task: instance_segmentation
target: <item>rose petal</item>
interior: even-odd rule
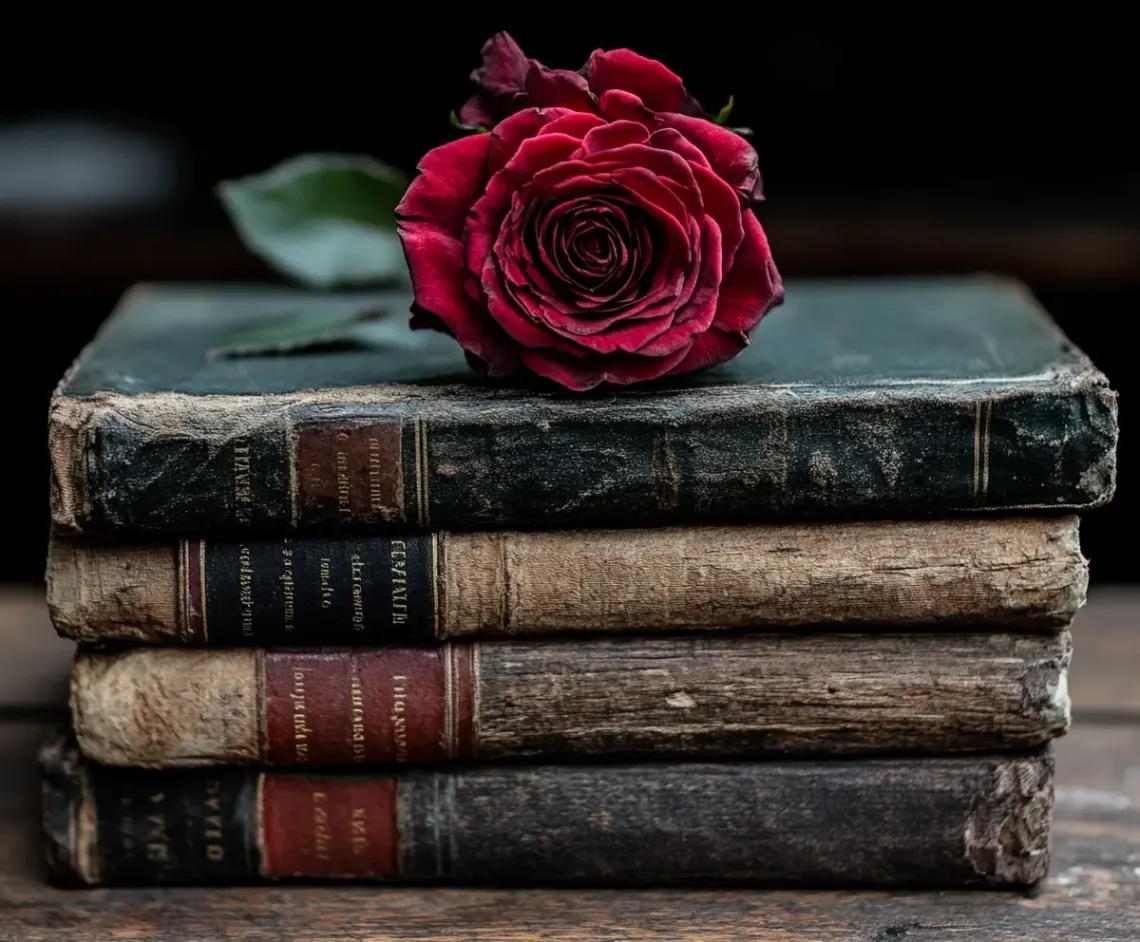
[[[690,344],[695,336],[708,330],[715,320],[718,304],[718,291],[722,278],[721,238],[719,229],[711,219],[705,219],[700,269],[693,281],[695,289],[685,304],[679,308],[673,320],[671,329],[646,342],[638,351],[642,355],[658,356],[675,351]]]
[[[612,301],[621,297],[623,293],[632,288],[632,283],[641,278],[651,258],[650,242],[643,219],[632,223],[621,204],[615,201],[611,213],[604,220],[610,239],[616,243],[621,257],[621,264],[614,267],[595,287],[595,296],[601,301]]]
[[[563,221],[553,233],[568,280],[575,285],[582,296],[583,303],[598,303],[592,293],[598,283],[613,274],[615,267],[625,267],[629,263],[628,240],[614,237],[614,233],[589,216],[593,214],[582,212],[575,221]]]
[[[564,117],[578,114],[564,109],[541,110],[534,108],[528,108],[510,116],[501,122],[490,132],[487,156],[487,167],[485,175],[488,179],[500,171],[514,156],[522,144],[538,135],[545,127]]]
[[[580,210],[588,209],[593,202],[587,195],[556,205],[538,221],[537,239],[540,258],[547,268],[569,286],[577,288],[578,284],[573,273],[565,270],[564,265],[569,262],[568,256],[554,243],[558,240],[553,233],[568,215],[572,216]]]
[[[466,218],[466,209],[483,191],[483,171],[489,144],[489,135],[473,134],[442,145],[428,152],[418,163],[419,175],[413,180],[396,209],[397,219],[428,222],[456,238],[462,236]]]
[[[576,300],[579,312],[589,317],[591,324],[597,325],[599,329],[620,318],[639,316],[639,312],[630,309],[630,305],[636,301],[647,269],[652,262],[651,241],[647,233],[643,219],[631,223],[619,205],[613,205],[614,221],[604,220],[610,240],[616,244],[620,259],[606,275],[591,286],[588,297],[580,295]]]
[[[728,183],[743,196],[750,197],[759,175],[757,154],[753,147],[738,134],[711,122],[678,114],[661,115],[663,125],[676,130],[705,154],[714,172]]]
[[[704,209],[708,216],[715,220],[720,230],[723,255],[729,266],[737,253],[744,238],[744,229],[743,214],[748,211],[743,210],[738,196],[729,185],[703,166],[691,166],[701,193]]]
[[[617,236],[605,204],[594,204],[560,221],[556,237],[564,242],[567,261],[579,283],[585,287],[593,287],[598,282],[613,275],[615,267],[623,267],[629,262],[628,237]]]
[[[698,117],[704,119],[711,120],[711,116],[696,98],[690,93],[686,95],[686,99],[679,112],[688,116]]]
[[[559,294],[548,276],[559,277],[554,263],[543,266],[525,248],[525,235],[519,228],[527,223],[526,217],[513,212],[500,231],[484,273],[484,292],[489,296],[497,293],[508,306],[492,308],[492,315],[513,335],[526,336],[536,345],[549,346],[577,356],[584,356],[600,347],[603,352],[612,352],[621,337],[592,341],[582,339],[600,333],[617,320],[636,316],[641,319],[634,327],[639,345],[670,328],[672,320],[666,317],[675,306],[675,292],[668,294],[667,271],[657,270],[650,285],[634,283],[642,289],[631,306],[613,311],[591,311],[588,316],[583,309],[585,302],[580,290]],[[549,340],[540,342],[535,326],[546,327],[553,335],[573,344],[568,349]],[[488,286],[486,279],[492,276],[489,269],[496,267],[502,284]],[[657,322],[649,323],[650,316],[656,316]]]
[[[675,152],[691,163],[706,167],[712,167],[708,159],[702,151],[674,128],[662,128],[650,134],[649,145]]]
[[[669,375],[677,375],[712,366],[731,360],[750,344],[747,335],[735,333],[726,333],[713,328],[698,336],[688,351],[687,355],[671,370]]]
[[[481,282],[487,302],[487,311],[496,324],[500,327],[523,348],[556,350],[569,356],[585,356],[588,352],[576,344],[560,337],[545,325],[534,319],[519,302],[517,287],[513,287],[503,279],[493,255],[489,255],[483,270]]]
[[[688,346],[689,339],[695,331],[675,331],[675,325],[668,308],[654,317],[630,319],[615,315],[602,329],[598,329],[594,321],[587,319],[577,319],[569,323],[563,323],[560,318],[548,321],[560,334],[574,339],[594,354],[607,355],[625,353],[658,357],[669,354],[683,346]],[[672,338],[677,333],[684,334],[678,342],[667,339],[662,343],[661,338]]]
[[[701,283],[701,273],[704,268],[704,255],[707,250],[714,248],[719,257],[719,231],[711,219],[691,216],[687,221],[689,232],[689,243],[693,248],[681,280],[681,285],[674,298],[674,320],[684,320],[691,316],[690,307]],[[715,242],[709,243],[707,229],[718,233]]]
[[[613,270],[601,273],[591,286],[595,300],[583,299],[580,303],[585,306],[601,302],[598,294],[630,262],[630,246],[638,244],[631,234],[629,221],[623,208],[613,200],[590,195],[562,202],[545,212],[532,204],[526,207],[512,205],[512,215],[521,207],[522,215],[515,230],[521,232],[537,229],[537,253],[544,266],[562,279],[565,284],[582,290],[583,285],[572,278],[570,273],[562,271],[562,263],[552,250],[552,231],[563,225],[567,217],[575,219],[574,226],[589,225],[604,233],[612,258]],[[534,251],[525,235],[519,241],[503,243],[505,274],[513,283],[524,284],[530,279],[539,292],[553,292],[553,286],[534,262]]]
[[[593,129],[607,124],[604,118],[595,114],[558,109],[544,109],[541,113],[549,118],[548,123],[538,130],[537,134],[558,133],[565,134],[582,139]]]
[[[591,130],[583,137],[582,146],[584,155],[591,155],[603,151],[608,151],[627,145],[645,144],[649,139],[648,129],[640,122],[626,121],[616,121],[603,124]]]
[[[525,295],[528,300],[521,306],[560,336],[570,339],[602,332],[619,320],[633,319],[646,320],[663,315],[661,310],[632,311],[629,306],[615,305],[612,298],[589,299],[581,293],[560,295],[536,267],[532,260],[519,258],[505,248],[501,253],[496,253],[502,273],[510,285],[515,296],[521,298]],[[644,299],[647,305],[653,299]],[[667,322],[661,329],[669,327]]]
[[[783,300],[783,285],[772,259],[766,236],[756,216],[750,211],[745,211],[742,216],[745,238],[721,285],[718,308],[713,324],[720,331],[746,333],[754,329],[764,315]]]
[[[480,358],[491,376],[506,376],[517,368],[517,359],[509,341],[497,328],[480,305],[469,297],[463,286],[468,276],[464,269],[462,243],[428,222],[400,220],[398,230],[405,252],[417,305],[440,320],[464,348]]]
[[[654,319],[687,305],[697,288],[700,268],[700,230],[677,196],[660,178],[640,167],[625,167],[607,176],[572,176],[590,169],[584,161],[566,161],[538,174],[520,193],[520,198],[567,201],[581,195],[594,195],[605,189],[607,183],[621,186],[663,230],[653,242],[657,249],[651,264],[654,280],[649,285],[640,280],[629,284],[629,299],[598,307],[591,315],[610,317],[618,313],[625,319]],[[550,305],[553,310],[573,317],[579,307],[567,299],[563,304],[552,298]],[[578,335],[580,331],[560,322],[560,333]],[[554,184],[548,183],[567,175],[571,177]],[[537,277],[537,269],[528,269],[528,274]],[[689,174],[688,165],[675,158]],[[646,335],[638,335],[636,342],[643,342]]]
[[[537,173],[522,189],[520,195],[526,203],[539,198],[550,202],[567,200],[580,195],[596,194],[619,187],[627,192],[672,234],[663,241],[664,246],[674,254],[679,248],[687,261],[691,254],[687,241],[688,231],[683,220],[688,217],[685,205],[678,196],[652,173],[640,167],[624,167],[611,173],[597,173],[596,168],[581,160],[565,160]],[[484,200],[492,195],[490,186]]]
[[[544,198],[551,202],[568,200],[577,196],[602,194],[619,187],[634,196],[636,204],[643,206],[684,237],[684,221],[688,216],[687,206],[680,196],[654,173],[644,167],[623,165],[619,162],[595,166],[583,160],[565,160],[540,171],[521,188],[521,197],[525,200]],[[695,179],[685,164],[684,171],[694,183],[694,190],[688,196],[699,201],[699,193],[695,187]]]
[[[471,73],[471,80],[493,95],[512,95],[525,90],[525,85],[530,67],[528,59],[509,33],[501,31],[495,34],[485,42],[481,50],[482,64]]]
[[[687,351],[683,350],[666,357],[646,357],[624,354],[607,357],[592,357],[585,359],[562,357],[548,351],[523,349],[519,351],[520,358],[527,368],[536,374],[552,380],[574,391],[588,391],[603,383],[609,383],[622,385],[653,380],[670,373],[676,365],[685,359]]]
[[[541,108],[552,107],[564,107],[577,111],[597,113],[597,104],[595,96],[591,93],[584,77],[577,72],[550,69],[535,60],[530,60],[530,66],[526,79],[526,91],[528,104],[533,107]]]
[[[675,196],[693,213],[700,213],[703,208],[700,189],[697,184],[692,165],[678,154],[639,143],[630,143],[613,149],[586,155],[581,158],[584,164],[594,167],[610,169],[617,174],[627,169],[636,168],[644,170],[661,179],[662,183],[675,182],[679,187],[669,187]],[[623,122],[627,127],[630,122]]]
[[[459,110],[457,117],[461,123],[470,127],[490,128],[495,126],[498,119],[491,111],[484,97],[477,95],[470,98]]]
[[[575,308],[572,299],[561,300],[548,272],[534,262],[525,243],[523,227],[534,222],[529,218],[528,207],[520,208],[518,200],[500,229],[480,275],[480,280],[489,314],[513,337],[523,344],[558,348],[569,355],[584,356],[586,352],[573,343],[567,343],[548,328],[543,315],[559,304],[569,313]]]
[[[583,70],[590,89],[598,96],[612,88],[636,94],[648,108],[657,111],[679,112],[684,105],[688,96],[682,80],[662,63],[642,56],[625,48],[608,51],[598,50],[593,52]]]
[[[479,92],[460,108],[459,120],[467,125],[489,128],[526,105],[525,86],[531,63],[508,33],[500,32],[491,37],[482,48],[482,65],[471,73],[471,80],[479,86]]]
[[[497,240],[493,250],[501,275],[514,287],[527,288],[530,292],[548,299],[549,304],[563,304],[568,312],[574,308],[570,302],[561,301],[558,294],[558,289],[550,277],[535,262],[523,240],[512,238],[504,240]]]
[[[512,196],[521,184],[531,179],[542,169],[563,164],[579,147],[578,139],[562,134],[549,134],[530,138],[521,142],[516,152],[502,168],[487,180],[483,194],[469,210],[466,230],[466,257],[469,271],[478,277],[489,254],[503,219],[509,209]],[[521,113],[504,122],[500,127],[504,127],[525,113]]]
[[[578,312],[582,305],[578,297],[572,301],[559,299],[553,282],[546,275],[544,268],[557,275],[557,263],[552,259],[546,259],[544,264],[537,264],[536,257],[543,262],[543,247],[541,243],[535,247],[529,246],[526,233],[536,229],[541,230],[545,221],[539,199],[525,206],[517,192],[512,199],[512,208],[510,216],[501,229],[502,238],[496,239],[495,252],[500,258],[503,273],[513,284],[521,286],[528,285],[537,293],[549,296],[548,300],[556,309],[569,313]],[[615,218],[622,237],[619,241],[629,241],[631,245],[639,247],[641,242],[640,234],[631,231],[629,222],[622,207],[611,199],[598,200],[600,207]],[[579,202],[571,200],[554,207],[549,216],[557,216],[564,207]],[[591,195],[580,198],[583,204],[589,204],[595,197]],[[508,227],[512,237],[506,237]],[[521,238],[515,236],[519,233],[523,234]]]
[[[664,184],[652,171],[640,166],[634,166],[615,171],[612,175],[613,181],[635,196],[642,206],[675,235],[675,242],[672,237],[665,248],[672,249],[684,246],[687,257],[691,255],[692,248],[688,243],[688,234],[685,223],[690,213],[690,207],[669,187]],[[688,195],[692,198],[696,193],[695,187]]]
[[[623,120],[637,121],[654,130],[663,125],[663,120],[653,111],[645,106],[641,99],[636,95],[619,89],[612,89],[603,93],[598,100],[598,109],[601,114],[612,121]]]
[[[559,335],[576,342],[593,353],[606,355],[621,352],[641,352],[646,346],[674,328],[673,311],[676,303],[673,299],[656,297],[660,292],[660,279],[638,300],[646,306],[634,316],[624,311],[618,311],[605,316],[582,317],[578,311],[561,311],[550,305],[540,309],[543,322]],[[670,343],[662,353],[675,349],[681,343]],[[686,338],[694,331],[682,331]]]

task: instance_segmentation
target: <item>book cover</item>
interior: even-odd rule
[[[446,638],[776,628],[804,625],[1048,629],[1066,624],[1085,601],[1089,567],[1079,548],[1079,518],[1070,515],[786,525],[573,531],[457,532],[219,542],[204,540],[105,545],[58,536],[50,541],[46,598],[57,631],[78,641],[213,645],[322,645],[433,644]]]
[[[53,525],[61,532],[101,535],[265,533],[334,528],[387,530],[678,525],[866,516],[891,517],[1021,509],[1086,509],[1110,500],[1115,483],[1116,397],[1104,377],[1018,283],[980,277],[788,283],[786,303],[766,317],[748,349],[730,363],[679,380],[579,394],[533,385],[481,381],[467,368],[457,345],[444,335],[407,329],[408,295],[321,295],[274,288],[147,285],[132,290],[60,383],[50,407]],[[289,345],[291,325],[316,320],[330,324],[326,342]]]
[[[711,635],[540,642],[513,641],[450,643],[432,648],[334,649],[227,649],[137,648],[115,651],[80,651],[72,670],[72,727],[84,755],[106,765],[166,768],[232,764],[309,767],[486,762],[530,758],[565,760],[647,757],[746,759],[785,755],[925,754],[1029,748],[1066,732],[1070,708],[1066,682],[1071,646],[1068,630],[1053,635],[833,633]]]
[[[340,881],[511,886],[540,885],[651,885],[1022,887],[1038,883],[1048,873],[1054,766],[1051,750],[959,757],[816,761],[471,767],[365,774],[264,771],[240,768],[164,771],[110,768],[87,762],[61,739],[42,753],[48,865],[56,881],[92,885],[218,884]]]

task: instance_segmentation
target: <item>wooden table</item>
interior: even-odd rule
[[[1059,741],[1053,867],[1046,885],[1031,895],[986,892],[916,893],[597,891],[496,891],[357,888],[56,890],[45,884],[40,858],[35,750],[50,729],[61,721],[71,646],[54,636],[37,593],[0,592],[0,942],[143,940],[386,940],[390,939],[569,940],[683,939],[782,942],[972,942],[984,940],[1140,941],[1140,635],[1133,626],[1140,617],[1140,590],[1096,589],[1076,623],[1071,687],[1075,718],[1071,732]]]

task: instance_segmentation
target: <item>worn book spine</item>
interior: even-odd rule
[[[450,643],[432,648],[341,649],[132,649],[116,652],[79,652],[72,671],[72,726],[83,754],[103,764],[162,768],[234,764],[304,767],[602,756],[736,759],[776,755],[842,755],[981,751],[1038,746],[1065,732],[1069,721],[1069,633],[1053,635],[965,634],[761,634],[588,641]]]
[[[474,766],[450,770],[410,769],[399,774],[291,773],[240,769],[158,771],[110,768],[89,763],[59,743],[44,752],[44,820],[51,871],[59,881],[86,884],[228,884],[282,881],[353,881],[511,885],[721,885],[1007,887],[1034,885],[1048,872],[1054,762],[1049,752],[849,761],[531,766]]]
[[[410,529],[487,529],[681,525],[852,517],[899,517],[979,510],[1084,509],[1108,502],[1115,488],[1116,397],[1101,374],[1093,370],[997,385],[987,398],[964,394],[961,383],[905,382],[834,393],[796,386],[724,387],[572,399],[490,390],[476,399],[466,387],[449,400],[446,388],[431,399],[408,398],[399,386],[263,395],[113,394],[76,398],[57,391],[49,411],[53,523],[58,531],[112,536],[195,533],[201,535],[337,528]]]
[[[1088,570],[1079,546],[1078,517],[1039,516],[773,526],[488,533],[443,533],[219,543],[197,539],[174,544],[104,545],[57,536],[50,544],[47,577],[49,607],[59,632],[76,640],[219,645],[340,645],[419,644],[460,637],[838,625],[1050,628],[1067,624],[1086,597]]]

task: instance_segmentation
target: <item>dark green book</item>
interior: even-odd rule
[[[846,517],[895,517],[1022,509],[1083,509],[1106,503],[1114,491],[1118,409],[1106,379],[1016,282],[976,277],[787,284],[787,302],[764,319],[746,352],[724,366],[676,381],[578,394],[532,383],[482,381],[468,369],[459,346],[447,336],[407,328],[408,295],[319,295],[274,288],[149,285],[131,291],[62,381],[51,403],[52,517],[58,531],[101,535],[363,529],[637,526]]]

